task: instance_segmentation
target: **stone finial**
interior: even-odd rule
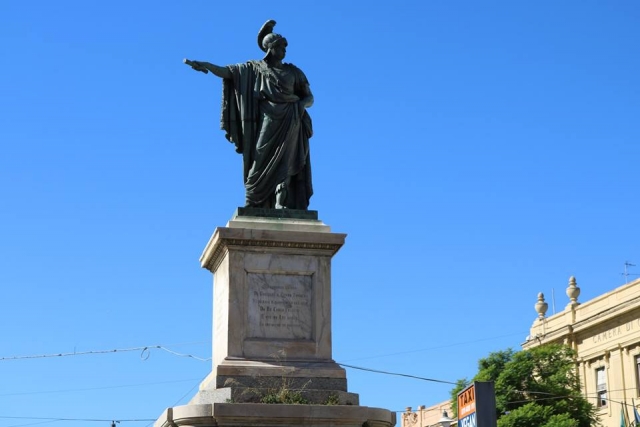
[[[580,289],[577,285],[575,276],[571,276],[569,279],[569,284],[566,290],[566,293],[570,300],[568,307],[574,307],[580,304],[577,300],[580,293]]]
[[[541,320],[544,318],[548,308],[548,303],[546,303],[544,299],[544,295],[542,292],[538,294],[538,300],[536,304],[535,305],[535,309],[538,314],[538,318]]]

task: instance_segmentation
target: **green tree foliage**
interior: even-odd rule
[[[575,363],[575,352],[568,347],[557,344],[548,344],[526,350],[515,352],[510,349],[493,353],[478,362],[479,371],[472,381],[493,381],[495,386],[498,427],[589,427],[597,423],[595,408],[580,393],[580,384]],[[457,405],[457,393],[466,387],[470,382],[464,379],[459,381],[451,392],[452,403]],[[457,406],[453,412],[457,414]]]

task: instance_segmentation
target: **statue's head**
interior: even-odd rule
[[[261,28],[258,34],[257,40],[259,48],[266,53],[265,59],[270,58],[281,60],[284,59],[286,52],[286,48],[288,44],[286,38],[279,34],[273,33],[273,29],[276,24],[276,20],[268,20]]]
[[[287,40],[282,35],[274,33],[268,33],[262,41],[263,52],[264,50],[267,54],[267,56],[271,56],[281,60],[284,59],[286,52],[286,48],[288,44]]]

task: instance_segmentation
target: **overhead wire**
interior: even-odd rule
[[[143,346],[119,349],[105,350],[93,350],[81,352],[65,353],[49,354],[22,356],[2,357],[0,361],[7,360],[17,360],[74,356],[85,355],[112,354],[135,351],[141,351],[140,356],[142,360],[148,360],[150,356],[150,351],[156,349],[161,350],[173,355],[180,357],[191,358],[198,361],[207,362],[213,360],[210,358],[204,358],[196,356],[190,354],[180,353],[160,345],[153,346]],[[347,364],[341,363],[337,364],[348,368],[382,374],[412,378],[426,381],[449,384],[455,385],[457,383],[449,381],[429,378],[408,374],[385,371]]]
[[[5,427],[19,427],[63,421],[105,422],[151,422],[144,427],[150,426],[156,419],[120,419],[115,421],[106,419],[80,418],[31,417],[25,416],[0,416],[0,419],[45,420],[40,422],[7,426]],[[507,404],[521,403],[550,400],[567,399],[578,397],[598,397],[598,394],[581,394],[577,396],[571,395],[558,395],[551,393],[538,391],[514,390],[516,392],[524,394],[539,394],[550,395],[547,397],[533,398],[504,402]],[[448,381],[429,378],[412,375],[359,367],[346,364],[338,363],[340,366],[376,373],[406,377],[421,380],[456,385],[457,383]],[[194,390],[199,385],[197,383],[177,400],[172,406],[175,406]],[[635,406],[626,402],[607,398],[607,402],[619,403],[625,406],[630,406],[635,408]],[[628,389],[609,390],[609,392],[631,390],[635,390],[635,388],[626,388]],[[404,413],[406,410],[402,410],[390,411],[397,413]],[[440,408],[428,408],[423,410],[436,410]]]
[[[365,360],[372,359],[393,356],[399,355],[408,354],[440,349],[453,347],[462,345],[466,345],[490,340],[502,338],[523,334],[523,332],[514,332],[507,334],[503,335],[494,337],[483,338],[475,340],[455,343],[419,349],[403,351],[391,353],[355,358],[345,360],[348,361]]]
[[[338,365],[349,368],[359,370],[375,373],[411,378],[425,381],[456,385],[458,383],[449,381],[429,378],[412,375],[410,374],[398,373],[386,371],[362,367],[336,362]]]
[[[200,383],[205,379],[203,378],[198,382],[185,393],[177,400],[171,405],[172,407],[177,405],[186,397],[197,387],[198,387]]]
[[[120,419],[116,420],[92,418],[66,418],[44,417],[31,417],[25,416],[21,417],[15,416],[0,416],[0,419],[17,419],[46,420],[41,422],[8,426],[6,427],[17,427],[63,421],[105,422],[149,422],[153,423],[156,419],[145,419],[141,418],[135,419]],[[519,390],[514,390],[517,392],[535,394],[546,394],[551,395],[548,397],[527,399],[505,402],[506,404],[521,403],[536,401],[554,400],[563,399],[570,399],[576,397],[584,397],[584,395],[575,396],[569,395],[555,395],[551,393]],[[607,399],[607,401],[627,406],[635,406],[622,401]],[[178,400],[173,406],[180,402],[184,397],[192,391],[196,387],[193,387]],[[434,381],[431,379],[413,376],[408,376],[417,379]],[[390,411],[397,413],[404,413],[406,410],[402,410]],[[441,408],[427,408],[422,410],[438,410]],[[379,373],[388,373],[383,371]],[[434,380],[438,382],[444,381]],[[592,395],[596,397],[597,395]]]
[[[167,345],[153,345],[105,350],[76,351],[63,353],[13,356],[0,357],[0,361],[64,357],[86,355],[118,353],[137,351],[141,352],[140,357],[144,360],[149,359],[151,349],[159,349],[174,355],[181,357],[190,358],[200,361],[211,361],[212,357],[204,358],[190,354],[178,352],[167,347],[174,346],[205,343],[205,341],[199,341],[197,342],[183,343]],[[418,349],[376,355],[347,359],[346,362],[358,360],[365,360],[407,354],[415,353],[470,344],[522,334],[524,332],[513,332],[511,333],[492,337],[482,338],[474,340]]]
[[[50,422],[65,421],[99,422],[142,422],[155,421],[155,419],[145,419],[141,418],[133,419],[118,419],[114,420],[113,418],[108,419],[90,418],[73,418],[51,417],[44,417],[22,416],[1,416],[0,414],[0,419],[13,419],[36,420],[45,420]]]
[[[7,426],[4,427],[24,427],[28,426],[45,424],[59,422],[57,421],[40,421],[38,422],[30,423],[14,424]]]
[[[569,399],[578,397],[582,397],[587,399],[592,398],[597,398],[599,394],[592,393],[573,395],[559,395],[551,393],[535,391],[518,390],[514,390],[515,392],[533,394],[540,394],[549,395],[548,397],[532,398],[505,402],[505,404],[511,404],[533,402],[550,400]],[[618,403],[627,407],[637,408],[632,404],[630,404],[625,401],[623,401],[607,398],[607,402]],[[439,407],[429,407],[431,408],[419,409],[425,411],[439,410]],[[623,389],[615,390],[613,391],[635,390],[635,388],[631,388],[627,389]],[[405,410],[391,411],[397,413],[402,413],[406,412],[406,408]]]
[[[139,351],[141,360],[148,360],[150,356],[151,350],[161,350],[178,357],[190,358],[198,361],[207,362],[212,360],[211,356],[207,358],[200,357],[190,354],[177,352],[165,346],[159,345],[153,345],[151,346],[143,346],[106,350],[90,350],[90,351],[47,354],[20,356],[1,357],[0,361],[33,359],[76,356],[85,355],[110,354]],[[419,376],[415,375],[381,370],[369,368],[338,362],[336,363],[342,367],[374,373],[387,375],[404,377],[418,380],[452,385],[456,385],[456,382]],[[426,351],[434,349],[449,347],[483,341],[515,335],[514,333],[496,337],[486,338],[464,343],[457,343],[430,348],[413,350],[349,360],[360,360]],[[45,418],[31,417],[12,417],[0,416],[0,419],[4,418],[9,419],[31,419],[46,420],[42,423],[62,421],[85,421],[90,422],[95,421],[106,422],[112,420],[98,419]],[[73,390],[62,390],[60,391],[49,391],[20,393],[0,394],[0,396],[20,394],[30,394],[64,392]],[[128,385],[93,388],[94,390],[152,384],[151,382],[146,384]],[[151,419],[138,419],[134,420],[121,420],[119,421],[138,422],[156,421]],[[187,395],[199,384],[197,384],[179,398],[176,404],[180,402]],[[191,381],[189,380],[178,380],[173,382]],[[83,390],[92,390],[92,388],[82,389]]]
[[[0,393],[0,397],[9,396],[29,395],[34,394],[43,394],[64,393],[73,392],[88,391],[101,390],[121,388],[131,387],[135,387],[151,385],[168,384],[175,383],[188,382],[197,380],[198,379],[191,379],[173,380],[142,383],[132,384],[128,384],[109,386],[82,388],[75,389],[53,390],[35,391],[27,392],[5,393]]]
[[[109,354],[122,353],[127,352],[140,351],[140,359],[147,360],[150,356],[150,350],[155,349],[164,351],[176,356],[195,359],[196,360],[205,362],[213,360],[211,357],[204,358],[185,353],[180,353],[161,345],[154,345],[150,346],[143,346],[127,348],[104,350],[75,351],[73,352],[48,354],[31,355],[17,356],[1,357],[0,361],[35,359],[77,356],[86,355]]]
[[[192,358],[199,361],[210,361],[212,358],[203,358],[188,354],[182,354],[174,351],[162,346],[146,346],[142,347],[136,347],[123,349],[103,350],[81,352],[69,353],[62,353],[51,355],[25,356],[14,356],[13,359],[30,359],[48,357],[70,356],[77,355],[114,354],[114,353],[132,351],[141,351],[141,358],[146,361],[149,357],[149,350],[154,349],[159,349],[167,352],[175,356]],[[419,376],[410,374],[386,371],[337,362],[342,367],[368,372],[416,379],[424,381],[446,384],[456,385],[456,382]],[[100,387],[71,390],[38,391],[32,392],[10,393],[0,394],[0,396],[38,394],[65,392],[94,390],[156,384],[164,383],[190,381],[192,380],[178,380],[174,381],[169,381],[152,383],[125,385]],[[183,395],[179,400],[184,399]],[[10,358],[2,358],[6,360]],[[189,392],[195,388],[194,386]]]
[[[195,389],[206,377],[206,376],[203,378],[192,387],[177,400],[170,406],[175,407],[179,403]],[[152,425],[153,421],[148,424],[143,427],[148,427]]]

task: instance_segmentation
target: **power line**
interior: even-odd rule
[[[211,358],[203,358],[188,354],[180,353],[159,345],[157,346],[144,346],[128,348],[107,350],[95,350],[80,352],[36,355],[6,357],[0,358],[0,361],[33,359],[76,356],[84,355],[111,354],[137,351],[141,351],[140,356],[143,360],[147,360],[150,356],[150,351],[155,349],[162,350],[176,356],[183,357],[192,358],[196,360],[206,362],[211,360]],[[450,384],[456,385],[455,382],[428,378],[407,374],[391,372],[338,363],[339,365],[359,370],[389,375],[400,376],[427,381]]]
[[[86,388],[59,390],[34,391],[30,392],[4,393],[0,394],[0,397],[7,396],[29,395],[34,394],[44,394],[59,393],[74,392],[85,391],[102,390],[120,388],[154,385],[187,382],[198,380],[196,377],[191,379],[161,381],[144,383],[109,386]]]
[[[213,359],[211,357],[207,358],[203,358],[188,354],[179,353],[164,347],[158,346],[157,348],[167,352],[176,356],[190,358],[192,358],[199,361],[206,362],[210,361]]]
[[[195,389],[206,377],[206,376],[203,378],[185,393],[176,401],[171,406],[171,407],[175,407],[179,403]],[[148,427],[152,425],[154,421],[156,420],[152,421],[148,424],[143,427]]]
[[[15,424],[8,426],[4,426],[7,427],[24,427],[28,426],[44,424],[58,422],[56,421],[38,421],[38,422],[22,424]]]
[[[180,357],[186,357],[205,362],[211,361],[211,358],[203,358],[188,354],[180,353],[163,346],[158,345],[154,346],[143,346],[127,348],[107,350],[93,350],[80,352],[49,354],[20,356],[2,357],[0,361],[17,360],[78,356],[83,355],[112,354],[136,351],[140,351],[140,356],[143,360],[147,360],[150,356],[151,350],[161,350],[173,355]],[[422,377],[408,374],[385,371],[345,364],[337,363],[341,366],[369,372],[410,378],[433,382],[456,385],[456,383],[449,381]],[[109,388],[111,387],[101,387],[93,389]],[[33,392],[34,394],[39,393],[47,393],[45,392]],[[11,394],[4,394],[0,395],[13,395]],[[32,393],[23,393],[27,395]]]
[[[64,421],[106,422],[149,422],[153,423],[156,419],[122,419],[118,420],[87,418],[70,418],[11,416],[0,416],[0,419],[45,420],[41,422],[8,426],[6,427],[19,427],[53,422]],[[551,393],[538,391],[514,390],[516,392],[524,394],[541,394],[548,395],[548,397],[533,398],[506,402],[504,404],[511,404],[550,400],[569,399],[580,397],[588,398],[593,397],[598,397],[598,394],[583,394],[579,392],[575,395],[559,395]],[[375,373],[398,376],[432,382],[457,385],[457,383],[448,381],[423,377],[407,374],[391,372],[338,363],[338,365],[349,368]],[[176,405],[196,388],[198,384],[196,384],[174,403],[172,406]],[[625,402],[607,398],[607,402],[619,403],[626,406],[634,406]],[[607,390],[610,392],[628,390],[633,390],[636,388],[627,388],[629,389]],[[407,410],[398,410],[391,412],[402,413]],[[436,410],[440,408],[430,408],[427,410]],[[188,380],[179,380],[183,382]]]
[[[213,360],[210,358],[203,358],[189,354],[180,353],[160,345],[155,345],[153,346],[144,346],[128,348],[105,350],[94,350],[79,352],[73,351],[75,352],[48,354],[2,357],[0,361],[36,359],[61,357],[65,357],[86,355],[109,354],[122,353],[126,352],[139,351],[141,359],[146,360],[150,357],[150,350],[158,349],[169,353],[176,356],[195,359],[196,360],[205,362]]]
[[[78,351],[62,353],[0,357],[0,361],[37,359],[48,358],[65,357],[87,355],[110,354],[140,351],[140,355],[141,359],[146,360],[150,357],[150,350],[158,349],[169,353],[179,357],[191,358],[195,360],[206,362],[211,361],[212,357],[204,358],[189,354],[177,352],[165,346],[159,345],[151,345],[149,346],[142,346],[104,350],[95,350],[78,352]],[[448,344],[426,348],[376,355],[358,358],[347,359],[347,361],[365,360],[428,351],[465,345],[523,334],[523,332],[513,332],[508,334],[469,341]],[[173,346],[204,343],[204,341],[191,343],[173,344]]]
[[[203,358],[188,354],[180,353],[163,346],[158,345],[156,346],[144,346],[128,348],[108,350],[96,350],[81,352],[50,354],[41,355],[21,356],[6,357],[0,358],[0,361],[7,360],[14,360],[44,358],[101,354],[110,354],[137,351],[141,351],[140,356],[143,360],[147,360],[150,356],[150,350],[156,349],[164,351],[176,356],[183,357],[192,358],[199,361],[210,361],[212,358]],[[341,366],[362,371],[387,375],[398,376],[426,381],[453,385],[457,385],[457,382],[424,377],[408,374],[380,370],[363,367],[337,362]],[[101,387],[72,390],[50,391],[33,392],[0,394],[0,396],[28,394],[53,393],[59,392],[72,391],[93,390],[134,386],[136,385],[124,385],[120,386]],[[180,380],[176,381],[158,382],[156,384],[173,382],[190,381],[193,380]],[[389,355],[401,354],[425,350],[414,350],[414,351],[395,353]],[[482,341],[494,338],[487,338],[478,340],[472,342]],[[155,384],[155,383],[138,384],[139,385]],[[510,336],[515,334],[502,335],[504,336]],[[450,346],[460,345],[458,344],[451,344]],[[191,392],[195,386],[186,393]],[[183,395],[179,400],[184,399]]]
[[[180,397],[177,401],[173,403],[172,407],[177,405],[197,387],[198,387],[201,382],[206,378],[206,376],[203,378]]]
[[[155,421],[155,419],[119,419],[115,420],[111,418],[109,419],[85,418],[70,418],[48,417],[41,417],[19,416],[0,416],[0,419],[13,419],[36,420],[45,420],[49,422],[66,421],[100,422],[144,422]]]
[[[391,372],[373,369],[355,366],[341,363],[337,361],[337,364],[341,366],[368,372],[384,374],[389,375],[398,376],[410,378],[417,379],[425,381],[441,383],[448,384],[457,385],[457,383],[449,381],[422,377],[408,374],[398,373]]]
[[[509,334],[493,337],[483,338],[471,341],[461,342],[432,347],[420,349],[397,352],[358,358],[346,359],[349,361],[365,360],[386,357],[406,354],[415,353],[446,348],[448,348],[462,345],[466,345],[474,343],[513,336],[518,335],[524,335],[528,334],[528,330],[527,332],[514,332]]]

